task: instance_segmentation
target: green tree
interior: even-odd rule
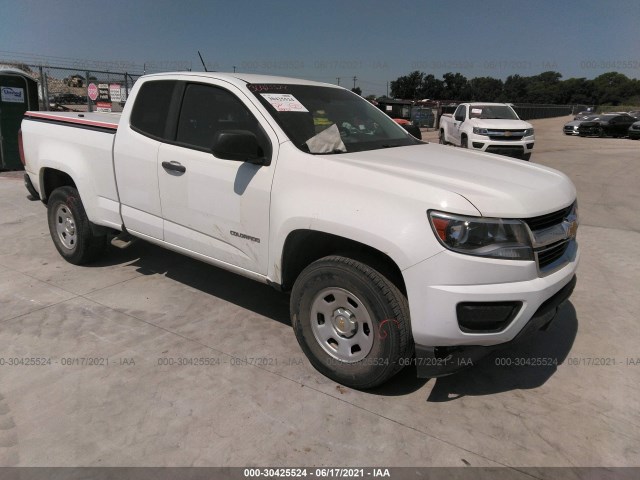
[[[459,73],[455,73],[448,72],[443,75],[444,85],[443,99],[448,100],[459,100],[463,99],[463,95],[468,92],[468,81],[466,77]]]
[[[390,87],[391,95],[393,98],[412,99],[417,99],[419,90],[421,87],[425,73],[418,71],[412,71],[409,75],[400,77],[396,80],[391,82]]]
[[[550,104],[555,104],[559,103],[560,91],[559,84],[562,76],[559,72],[547,71],[535,76],[528,77],[528,81],[526,97],[525,103]]]
[[[626,75],[616,72],[608,72],[597,77],[593,80],[594,92],[599,104],[603,104],[618,105],[626,103],[634,96],[640,95],[637,80],[631,80]]]
[[[528,83],[528,78],[516,74],[508,76],[504,83],[502,94],[496,99],[501,102],[525,102]]]
[[[488,102],[492,102],[499,98],[503,90],[503,84],[502,80],[489,77],[477,77],[469,80],[469,93],[468,98],[472,100]]]
[[[442,80],[438,79],[432,74],[428,74],[423,77],[421,85],[419,88],[417,99],[439,99],[443,98],[444,88],[444,83]]]

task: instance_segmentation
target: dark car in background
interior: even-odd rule
[[[629,128],[636,120],[635,118],[627,114],[605,114],[599,116],[597,120],[583,121],[578,128],[578,134],[581,136],[596,136],[601,137],[606,136],[619,137],[623,137],[627,136]]]
[[[563,128],[563,132],[567,135],[579,135],[579,126],[585,121],[594,121],[599,119],[599,115],[591,115],[579,120],[574,120],[565,124]]]
[[[640,121],[635,121],[629,128],[628,133],[628,137],[631,139],[635,140],[640,139]]]

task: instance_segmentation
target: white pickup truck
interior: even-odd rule
[[[444,113],[440,118],[439,131],[440,144],[451,144],[461,147],[489,153],[494,153],[529,160],[535,143],[534,129],[530,123],[521,120],[510,105],[497,103],[463,103],[458,106],[453,115]]]
[[[302,80],[256,75],[189,72],[147,75],[136,83],[122,114],[27,112],[21,126],[21,145],[27,187],[47,205],[50,234],[57,249],[68,262],[81,265],[102,256],[109,243],[124,248],[134,236],[291,293],[291,322],[300,346],[315,368],[337,382],[360,389],[382,384],[406,365],[415,365],[421,378],[449,374],[473,364],[486,353],[546,326],[573,290],[578,259],[576,190],[568,177],[553,169],[418,141],[366,100],[340,87]]]

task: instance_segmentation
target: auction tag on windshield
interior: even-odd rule
[[[482,113],[482,109],[477,108],[473,108],[472,107],[471,112],[475,114],[480,114]]]
[[[261,93],[260,95],[266,99],[277,111],[282,112],[309,112],[292,94],[281,94]]]

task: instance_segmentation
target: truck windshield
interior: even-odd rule
[[[469,118],[490,119],[499,119],[520,120],[511,107],[504,105],[471,105]]]
[[[413,145],[422,143],[410,135],[383,112],[359,96],[340,88],[290,84],[247,84],[248,88],[265,107],[295,145],[304,152],[315,154],[332,154],[363,151],[385,148]]]

